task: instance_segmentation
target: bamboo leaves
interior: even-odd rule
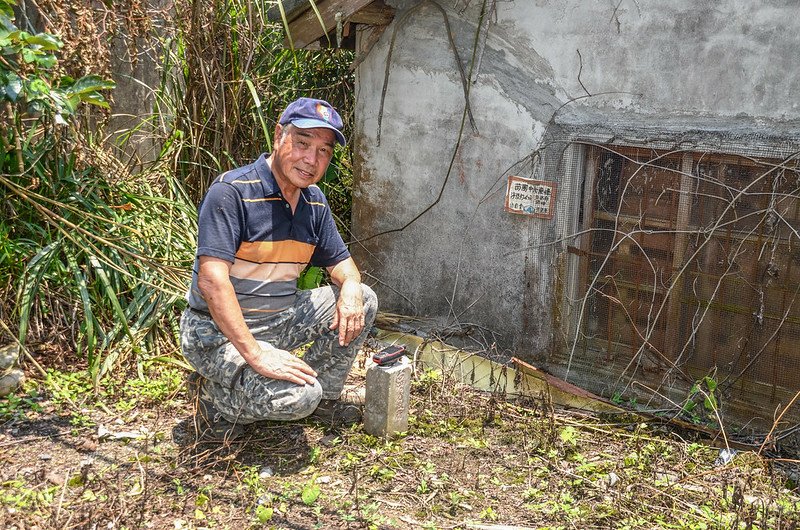
[[[25,342],[30,323],[32,311],[34,307],[34,303],[38,300],[39,288],[43,278],[48,270],[49,266],[59,249],[61,242],[60,240],[56,240],[43,247],[30,261],[27,268],[24,281],[20,284],[17,295],[19,311],[19,331],[18,335],[21,343]]]

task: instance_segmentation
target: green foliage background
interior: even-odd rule
[[[156,99],[154,112],[141,127],[152,131],[161,149],[155,161],[134,172],[120,157],[126,145],[112,146],[100,140],[113,83],[95,73],[75,79],[58,63],[65,44],[54,34],[22,32],[15,24],[12,0],[0,0],[0,82],[4,111],[0,124],[3,151],[0,161],[0,192],[3,196],[0,226],[0,334],[4,343],[16,338],[28,347],[66,352],[65,361],[85,362],[95,384],[108,374],[157,361],[178,362],[177,322],[189,280],[195,243],[196,207],[211,180],[221,172],[251,160],[271,148],[271,135],[280,110],[298,95],[326,98],[339,108],[348,126],[352,121],[353,77],[349,70],[352,54],[343,50],[294,51],[284,47],[282,26],[267,21],[266,10],[275,2],[253,3],[242,0],[183,0],[177,3],[158,44],[162,53],[160,86],[151,87]],[[322,184],[344,233],[350,220],[351,153],[344,148],[336,153],[335,165]],[[320,281],[315,272],[304,279],[306,283]],[[86,104],[101,111],[87,111]]]

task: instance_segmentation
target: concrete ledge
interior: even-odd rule
[[[514,358],[511,365],[504,365],[472,353],[467,352],[438,341],[430,341],[418,336],[397,332],[380,330],[377,339],[383,342],[404,345],[413,359],[424,369],[438,370],[460,382],[481,390],[499,393],[511,399],[520,397],[535,398],[547,398],[553,405],[601,413],[618,413],[627,412],[604,399],[589,392],[543,372],[528,364]]]

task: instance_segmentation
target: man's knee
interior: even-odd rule
[[[321,386],[317,381],[312,385],[296,385],[277,395],[267,402],[259,414],[263,419],[286,421],[302,419],[312,414],[321,400],[323,395],[323,391]]]
[[[244,398],[242,405],[249,415],[259,420],[276,420],[285,421],[301,419],[311,414],[322,398],[323,390],[318,381],[313,384],[299,385],[288,381],[271,379],[260,376],[250,369],[247,369],[241,383],[237,388]]]

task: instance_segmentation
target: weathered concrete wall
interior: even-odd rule
[[[488,38],[477,43],[470,96],[477,132],[467,122],[448,177],[448,171],[459,134],[465,99],[441,14],[429,2],[395,1],[397,16],[358,70],[356,153],[358,165],[354,205],[354,229],[364,244],[352,246],[361,265],[376,281],[383,309],[477,323],[498,333],[499,344],[528,359],[546,352],[553,342],[553,300],[559,247],[536,245],[554,241],[575,228],[580,181],[556,158],[564,148],[558,126],[561,116],[569,115],[569,124],[621,118],[668,122],[677,118],[758,119],[768,128],[772,120],[797,120],[800,114],[795,95],[800,94],[800,82],[794,74],[800,67],[800,19],[794,2],[695,1],[581,2],[577,0],[498,2],[489,19]],[[511,174],[558,181],[558,212],[554,220],[533,219],[503,212],[506,177]],[[456,9],[443,1],[464,68],[469,70],[482,5],[474,0]],[[380,142],[376,136],[384,73],[392,31],[408,10],[413,9],[399,30],[393,51]],[[540,174],[525,157],[547,144],[545,172]],[[442,199],[404,230],[372,237],[401,227],[434,203],[446,179]],[[586,94],[583,87],[593,94],[614,92],[576,100],[562,109],[563,103]]]
[[[107,121],[96,114],[90,117],[95,128],[105,127],[96,131],[96,139],[109,140],[120,160],[127,166],[135,170],[156,159],[164,139],[163,124],[174,118],[163,113],[166,108],[156,109],[156,93],[162,80],[165,50],[164,46],[174,32],[173,17],[173,4],[168,0],[125,1],[105,4],[88,0],[74,2],[23,3],[17,14],[22,28],[31,31],[48,31],[57,34],[66,44],[60,55],[60,65],[75,78],[89,74],[111,77],[117,87],[108,95],[111,106]]]
[[[583,57],[582,83],[591,92],[614,91],[629,92],[585,100],[584,105],[654,113],[731,116],[741,114],[762,118],[796,119],[800,113],[798,103],[786,100],[787,95],[800,93],[800,80],[794,73],[800,63],[796,51],[800,45],[800,6],[792,0],[768,0],[764,2],[693,0],[665,2],[624,0],[620,2],[583,2],[562,0],[554,1],[499,3],[501,27],[542,54],[553,68],[555,82],[566,95],[577,96],[584,93],[576,77],[580,69],[578,49]]]
[[[138,168],[157,159],[164,135],[160,130],[161,122],[171,120],[171,116],[156,116],[156,94],[164,74],[162,67],[165,51],[162,46],[170,34],[165,20],[173,6],[166,0],[148,0],[141,5],[148,19],[149,27],[138,35],[132,35],[127,27],[121,27],[111,40],[111,65],[113,78],[117,85],[113,93],[114,103],[107,128],[108,133],[119,150],[118,154],[122,160],[130,159],[129,166]]]

